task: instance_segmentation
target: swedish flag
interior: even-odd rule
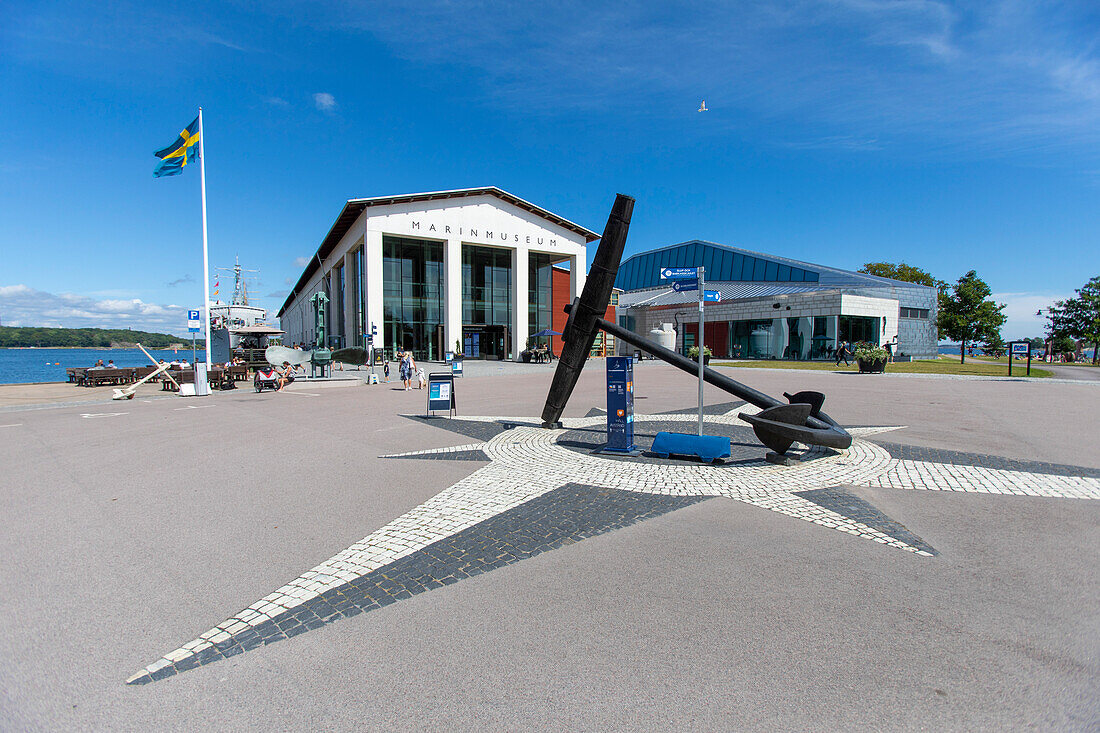
[[[183,172],[183,167],[197,158],[199,153],[198,143],[201,135],[199,119],[198,117],[180,133],[178,139],[168,146],[154,153],[162,161],[154,170],[154,177],[178,175]]]

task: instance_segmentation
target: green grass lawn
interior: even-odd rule
[[[986,376],[1007,376],[1007,364],[983,363],[969,360],[961,365],[956,357],[943,359],[902,362],[887,365],[886,372],[892,373],[942,374]],[[848,368],[842,365],[838,367],[832,362],[763,360],[734,362],[712,361],[710,365],[737,368],[757,368],[852,372],[859,372],[854,360]],[[1031,377],[1051,377],[1053,372],[1037,368],[1034,361],[1031,372]],[[1014,363],[1013,376],[1024,376],[1024,369],[1017,370]]]
[[[973,357],[967,357],[968,361],[972,358],[983,362],[994,363],[994,362],[1007,365],[1008,357],[1004,356],[995,359],[989,356],[977,356]],[[1089,360],[1085,362],[1065,363],[1057,362],[1057,366],[1068,366],[1095,367]],[[1013,360],[1013,371],[1015,375],[1016,366],[1023,365],[1026,370],[1026,357],[1024,360]],[[1032,358],[1032,371],[1034,372],[1036,364],[1044,364],[1040,359]]]

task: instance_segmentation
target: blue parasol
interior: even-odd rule
[[[562,335],[561,332],[558,332],[551,329],[545,329],[530,336],[534,337],[542,337],[558,335]]]

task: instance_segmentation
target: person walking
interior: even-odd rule
[[[839,366],[842,358],[846,366],[850,365],[848,358],[850,354],[847,341],[843,341],[838,348],[836,355],[836,366]]]
[[[404,388],[407,392],[412,389],[412,380],[416,370],[416,365],[411,351],[406,351],[402,357],[401,366],[401,377],[404,384]]]

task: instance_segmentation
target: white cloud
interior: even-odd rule
[[[863,149],[916,140],[924,152],[965,150],[972,155],[1052,148],[1075,151],[1100,142],[1100,49],[1088,8],[1007,0],[963,4],[932,0],[792,0],[782,3],[712,0],[684,3],[611,5],[565,0],[552,13],[524,4],[456,3],[449,0],[398,0],[387,4],[323,3],[308,22],[373,34],[398,55],[420,64],[465,65],[476,69],[490,104],[567,116],[586,109],[615,107],[625,115],[669,118],[692,114],[701,97],[713,108],[705,123],[719,130],[754,131],[778,145],[809,138],[811,147]],[[459,27],[492,27],[493,33],[454,33]]]
[[[177,305],[165,305],[145,302],[138,298],[121,299],[115,298],[98,299],[90,295],[67,293],[58,294],[36,290],[23,284],[0,286],[0,316],[6,326],[56,326],[60,324],[65,327],[129,328],[157,332],[182,333],[186,327],[185,309]]]
[[[1005,340],[1043,336],[1046,326],[1045,310],[1057,300],[1063,300],[1073,297],[1073,293],[1054,294],[1047,293],[1021,292],[1019,293],[993,293],[990,298],[995,302],[1005,304],[1004,314],[1007,320],[1001,331]],[[1045,311],[1037,316],[1039,310]]]
[[[312,95],[316,108],[324,112],[332,112],[337,106],[335,98],[332,94],[325,92],[320,92]]]

